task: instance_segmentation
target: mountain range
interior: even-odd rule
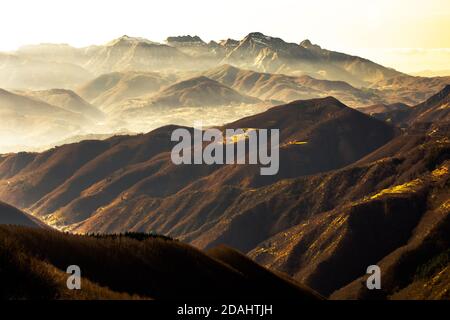
[[[17,69],[17,65],[12,65],[16,61],[29,61],[33,63],[52,62],[69,65],[87,70],[86,72],[97,75],[109,72],[138,71],[171,71],[205,69],[228,63],[240,68],[272,73],[292,75],[309,75],[319,79],[338,80],[345,81],[354,86],[360,87],[391,79],[404,77],[411,81],[415,78],[421,78],[408,76],[393,69],[387,68],[363,58],[323,49],[307,40],[302,41],[298,44],[286,42],[279,38],[268,36],[258,32],[249,34],[241,40],[228,39],[224,41],[205,43],[197,36],[168,37],[164,44],[137,37],[123,36],[113,40],[103,45],[98,45],[82,48],[74,48],[64,44],[46,44],[27,46],[21,48],[15,52],[1,55],[3,68],[9,67]],[[0,86],[8,88],[16,86],[10,84],[6,80],[0,82]],[[65,71],[65,75],[72,73]],[[32,89],[29,84],[27,88]]]
[[[324,49],[306,40],[296,44],[255,32],[241,39],[205,42],[198,36],[176,36],[159,43],[143,38],[123,36],[105,44],[81,48],[55,44],[31,45],[0,56],[0,130],[0,297],[17,299],[155,299],[280,298],[301,300],[332,299],[450,299],[449,247],[450,77],[420,77],[407,75],[363,58]],[[193,135],[198,119],[223,133],[228,129],[279,129],[279,173],[272,176],[260,176],[260,166],[249,164],[217,165],[176,165],[171,161],[172,132],[183,128]],[[87,290],[78,293],[67,290],[64,284],[65,268],[75,258],[83,265]],[[365,284],[367,266],[376,264],[382,268],[382,290],[368,290]]]
[[[448,151],[448,119],[439,114],[434,118],[424,118],[421,114],[435,114],[433,110],[446,110],[448,87],[425,102],[414,107],[408,127],[404,133],[388,124],[347,107],[334,98],[300,101],[273,108],[261,114],[237,121],[221,128],[272,126],[281,128],[281,162],[280,175],[271,179],[262,179],[251,166],[176,167],[168,160],[171,143],[168,138],[174,127],[164,127],[145,135],[116,137],[101,141],[86,141],[53,149],[41,154],[20,154],[3,157],[0,162],[1,198],[20,207],[26,208],[51,225],[78,233],[156,232],[171,235],[205,250],[224,244],[240,249],[257,262],[269,268],[289,275],[325,296],[338,299],[391,298],[415,298],[419,287],[439,280],[439,285],[422,294],[424,298],[445,298],[446,277],[445,259],[448,242],[448,180],[449,174]],[[383,290],[375,294],[361,286],[364,266],[375,261],[387,269],[383,276],[388,279]],[[419,125],[421,119],[426,119],[427,126]]]
[[[364,108],[379,104],[394,109],[399,103],[414,106],[441,90],[450,81],[450,77],[416,77],[405,74],[363,58],[324,49],[308,40],[292,43],[254,31],[240,40],[230,39],[206,43],[198,36],[169,36],[164,44],[140,37],[122,36],[104,44],[78,48],[63,44],[41,44],[24,46],[13,52],[0,53],[0,89],[17,95],[14,103],[21,111],[28,102],[19,96],[26,96],[81,115],[85,120],[79,121],[80,115],[72,117],[67,114],[61,119],[44,112],[37,118],[9,111],[6,119],[10,126],[1,132],[0,152],[40,151],[64,141],[92,135],[109,136],[123,132],[145,133],[162,126],[173,124],[189,126],[195,121],[202,120],[208,125],[225,124],[266,110],[270,107],[293,101],[333,96],[349,106],[370,114],[371,110]],[[21,122],[31,129],[28,133],[17,131]]]

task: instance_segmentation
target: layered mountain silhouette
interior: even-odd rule
[[[333,96],[346,103],[352,106],[361,106],[380,101],[384,100],[374,93],[361,90],[354,87],[345,82],[341,81],[319,80],[306,75],[300,76],[290,76],[279,74],[262,73],[254,71],[237,68],[228,64],[207,71],[203,74],[208,77],[249,95],[265,100],[273,100],[285,102],[302,99],[309,99],[319,97]]]
[[[338,299],[395,298],[445,298],[447,282],[446,256],[449,206],[447,202],[449,169],[447,117],[445,111],[448,98],[448,87],[426,101],[414,107],[403,133],[387,123],[349,108],[334,98],[299,101],[273,108],[260,114],[242,119],[219,128],[280,128],[280,173],[272,178],[258,175],[259,167],[248,165],[220,166],[174,166],[170,159],[170,134],[177,126],[162,127],[145,135],[115,137],[102,141],[86,141],[53,149],[41,154],[22,153],[5,156],[0,161],[0,195],[2,199],[22,208],[27,208],[50,224],[79,233],[156,232],[172,236],[201,248],[210,249],[216,260],[225,254],[231,267],[238,260],[242,268],[248,268],[250,261],[214,247],[223,244],[237,248],[262,265],[286,273],[325,296]],[[386,287],[377,293],[368,291],[362,284],[366,266],[377,263],[385,268]],[[419,287],[437,281],[441,284],[419,293]],[[434,116],[424,118],[433,125],[418,125],[425,114]]]
[[[414,77],[377,64],[367,59],[324,49],[308,40],[292,43],[254,31],[240,40],[230,39],[206,42],[198,36],[185,35],[168,37],[165,43],[160,43],[140,37],[122,36],[103,44],[77,48],[64,44],[47,43],[24,46],[13,52],[0,53],[0,87],[10,92],[35,98],[57,107],[78,113],[94,122],[83,126],[73,125],[69,116],[57,123],[45,124],[47,120],[12,117],[6,118],[13,128],[21,126],[49,128],[28,136],[16,131],[15,136],[25,138],[12,140],[6,134],[1,152],[38,151],[54,146],[60,141],[78,141],[74,138],[92,135],[102,136],[128,132],[146,132],[168,124],[190,125],[198,119],[209,119],[208,125],[222,124],[264,111],[269,107],[298,100],[321,98],[333,96],[352,108],[360,108],[376,105],[392,106],[401,103],[413,106],[429,98],[448,83],[449,77]],[[376,115],[381,120],[391,119],[392,123],[401,123],[402,116],[385,117],[386,111]],[[178,109],[170,113],[163,109],[167,107]]]
[[[307,284],[325,295],[335,299],[369,299],[373,298],[406,299],[448,299],[449,272],[448,267],[448,239],[450,207],[448,201],[449,157],[448,123],[445,119],[445,113],[431,118],[432,126],[427,121],[424,127],[420,119],[448,101],[448,90],[444,89],[429,100],[413,108],[404,134],[394,139],[374,152],[346,168],[329,173],[293,180],[285,187],[279,185],[272,194],[279,194],[266,200],[267,203],[282,203],[282,207],[272,207],[273,212],[295,213],[296,218],[301,217],[298,224],[261,243],[249,253],[250,257],[267,266],[288,273],[300,282]],[[375,263],[383,270],[384,288],[380,291],[369,291],[365,285],[365,267]],[[301,197],[291,197],[292,190],[301,190]]]
[[[281,128],[280,173],[273,177],[260,177],[258,166],[174,166],[170,159],[170,151],[173,145],[170,141],[170,134],[176,127],[163,127],[145,135],[116,137],[103,141],[87,141],[50,150],[43,154],[31,154],[11,176],[11,168],[18,160],[17,155],[8,156],[0,165],[0,172],[7,175],[9,183],[0,190],[3,199],[22,207],[32,207],[35,214],[68,224],[83,222],[77,229],[83,231],[119,232],[124,230],[155,231],[178,236],[202,229],[194,221],[200,220],[209,225],[210,219],[201,216],[211,209],[194,207],[191,213],[182,208],[185,201],[193,201],[192,197],[206,197],[200,203],[213,203],[218,201],[217,197],[231,198],[242,188],[253,188],[271,184],[276,180],[317,173],[342,167],[355,161],[384,144],[395,136],[395,128],[347,107],[332,97],[317,100],[301,101],[273,108],[261,114],[243,119],[222,128]],[[132,220],[125,217],[131,208],[147,206],[155,201],[153,212],[144,211]],[[186,220],[178,221],[174,213],[182,210]],[[45,158],[45,169],[41,167],[39,158]],[[217,214],[223,214],[224,207],[217,207]],[[167,212],[171,219],[162,213],[165,207],[170,208]],[[45,176],[52,179],[52,184],[45,180]],[[61,167],[66,167],[63,172],[56,171]]]
[[[356,87],[373,85],[377,88],[392,89],[394,85],[400,89],[403,99],[414,99],[414,101],[402,101],[411,104],[418,103],[417,99],[424,100],[430,93],[430,89],[435,92],[441,88],[430,88],[432,82],[444,81],[438,77],[430,78],[409,76],[377,64],[366,59],[324,49],[306,39],[298,44],[286,42],[279,38],[268,36],[258,32],[249,34],[241,40],[226,39],[222,41],[205,43],[199,36],[177,36],[167,38],[166,45],[142,38],[124,35],[105,44],[81,48],[74,48],[64,44],[43,44],[22,47],[15,52],[0,55],[0,65],[6,78],[0,78],[0,87],[30,89],[70,88],[70,89],[91,77],[105,73],[129,71],[180,71],[211,68],[227,63],[235,66],[262,72],[279,73],[290,75],[309,75],[319,79],[342,80]],[[27,76],[25,72],[34,73],[33,77]],[[419,93],[420,97],[414,98]]]
[[[190,35],[169,37],[164,44],[137,37],[123,36],[102,45],[76,48],[63,44],[28,45],[10,53],[0,53],[0,217],[0,297],[11,299],[93,299],[278,298],[309,300],[324,297],[334,299],[449,299],[449,182],[450,158],[449,77],[414,77],[380,65],[363,58],[327,50],[307,40],[295,44],[254,31],[240,40],[204,41],[199,37]],[[175,165],[171,159],[173,130],[183,128],[194,134],[193,122],[201,119],[222,132],[231,129],[280,129],[278,174],[271,176],[261,176],[261,165]],[[75,258],[82,264],[85,290],[76,293],[65,289],[66,268]],[[382,269],[382,290],[366,290],[367,266],[376,264]],[[235,136],[223,149],[243,137]]]

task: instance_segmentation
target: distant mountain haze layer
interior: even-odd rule
[[[96,74],[100,74],[113,71],[149,71],[170,69],[174,70],[188,68],[192,65],[190,57],[173,47],[163,44],[156,43],[142,38],[136,38],[123,36],[95,49],[90,54],[89,59],[85,65],[86,69],[91,70]]]
[[[46,102],[52,105],[58,106],[70,111],[81,114],[85,116],[94,120],[101,120],[105,118],[105,114],[96,107],[90,104],[74,92],[70,90],[62,89],[52,89],[48,90],[38,91],[24,92],[20,92],[27,96],[33,97]]]
[[[165,107],[182,106],[194,107],[197,106],[223,106],[239,104],[254,104],[260,102],[259,99],[244,95],[216,81],[203,76],[201,76],[179,82],[164,89],[151,98],[149,105],[158,107],[159,106]]]
[[[308,76],[288,76],[281,74],[262,73],[253,71],[236,68],[231,65],[224,65],[217,68],[206,71],[204,75],[212,79],[216,80],[241,92],[266,100],[274,100],[286,102],[303,99],[309,99],[319,97],[334,96],[344,102],[352,106],[359,106],[384,100],[374,93],[357,89],[345,82],[341,81],[318,80]]]
[[[81,114],[91,122],[75,125],[68,117],[60,121],[48,120],[47,116],[39,117],[9,113],[5,118],[9,124],[0,136],[1,143],[0,152],[37,151],[57,145],[59,141],[73,140],[77,137],[128,132],[146,133],[159,127],[172,124],[191,126],[193,122],[200,120],[206,121],[208,126],[220,125],[264,111],[271,106],[298,100],[321,98],[333,96],[352,108],[403,103],[412,106],[424,101],[449,83],[449,77],[413,77],[382,66],[363,58],[326,50],[308,40],[297,43],[290,43],[278,38],[254,32],[239,40],[230,39],[206,42],[199,37],[189,35],[168,37],[165,44],[139,37],[123,36],[102,44],[77,49],[66,44],[41,44],[24,46],[13,52],[0,53],[0,88],[9,92],[30,96],[60,108]],[[19,130],[19,126],[32,128],[28,134]],[[13,132],[14,139],[6,132]]]
[[[323,74],[325,78],[332,80],[342,80],[359,86],[365,83],[372,82],[401,74],[394,70],[383,67],[365,59],[323,49],[319,46],[310,44],[312,43],[307,39],[299,44],[288,43],[279,38],[267,36],[261,33],[255,32],[248,35],[241,41],[238,46],[228,53],[224,60],[237,65],[249,67],[268,72],[285,73],[295,73],[299,71],[304,74]]]
[[[99,117],[103,116],[96,108],[89,105],[80,99],[65,92],[62,99],[56,98],[61,106],[50,104],[54,102],[54,95],[48,92],[44,93],[16,93],[0,89],[0,112],[2,119],[2,125],[0,128],[0,152],[8,151],[12,148],[18,148],[15,146],[34,147],[41,145],[47,145],[56,140],[70,136],[77,132],[81,132],[86,128],[92,128],[93,122],[89,116]]]
[[[92,78],[92,74],[78,64],[74,64],[67,62],[56,62],[48,58],[44,60],[37,58],[22,57],[20,53],[10,54],[0,53],[0,88],[15,89],[38,90],[54,88],[72,88],[75,86],[87,81]]]
[[[203,69],[213,67],[227,62],[236,66],[265,72],[290,74],[295,75],[306,74],[316,77],[332,80],[342,80],[356,86],[366,86],[375,82],[389,79],[403,74],[392,69],[387,68],[362,58],[323,49],[307,40],[298,44],[286,42],[279,38],[267,36],[258,32],[254,32],[239,40],[228,39],[224,41],[205,43],[197,36],[168,37],[167,44],[157,43],[143,38],[123,36],[105,44],[77,49],[66,45],[46,44],[23,47],[8,57],[12,59],[26,59],[32,61],[51,61],[73,65],[77,65],[93,74],[99,74],[118,71],[149,71]],[[4,83],[0,82],[0,87],[8,87]]]
[[[118,104],[127,99],[151,94],[157,92],[164,87],[172,83],[176,78],[173,76],[165,76],[161,74],[152,72],[116,72],[102,75],[87,83],[77,89],[77,92],[86,99],[95,105],[101,106],[103,110],[114,104]]]

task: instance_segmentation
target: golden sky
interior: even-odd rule
[[[205,40],[218,40],[229,37],[240,39],[250,32],[258,31],[296,43],[307,38],[325,48],[356,54],[360,54],[385,65],[409,72],[426,69],[441,70],[450,70],[450,0],[318,0],[314,1],[292,0],[166,0],[162,1],[124,0],[6,0],[1,2],[0,21],[0,50],[12,50],[24,44],[45,42],[68,43],[75,46],[103,43],[122,35],[142,36],[159,42],[172,35],[197,34]]]

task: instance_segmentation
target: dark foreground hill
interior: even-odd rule
[[[0,299],[178,299],[200,299],[204,300],[250,298],[293,299],[300,301],[321,299],[311,290],[301,286],[284,276],[279,276],[259,266],[235,251],[224,247],[220,248],[220,254],[205,254],[186,244],[163,237],[133,234],[113,236],[81,236],[65,234],[55,231],[3,225],[0,229]],[[81,290],[68,290],[66,284],[68,275],[65,271],[69,265],[78,265],[81,270]]]

